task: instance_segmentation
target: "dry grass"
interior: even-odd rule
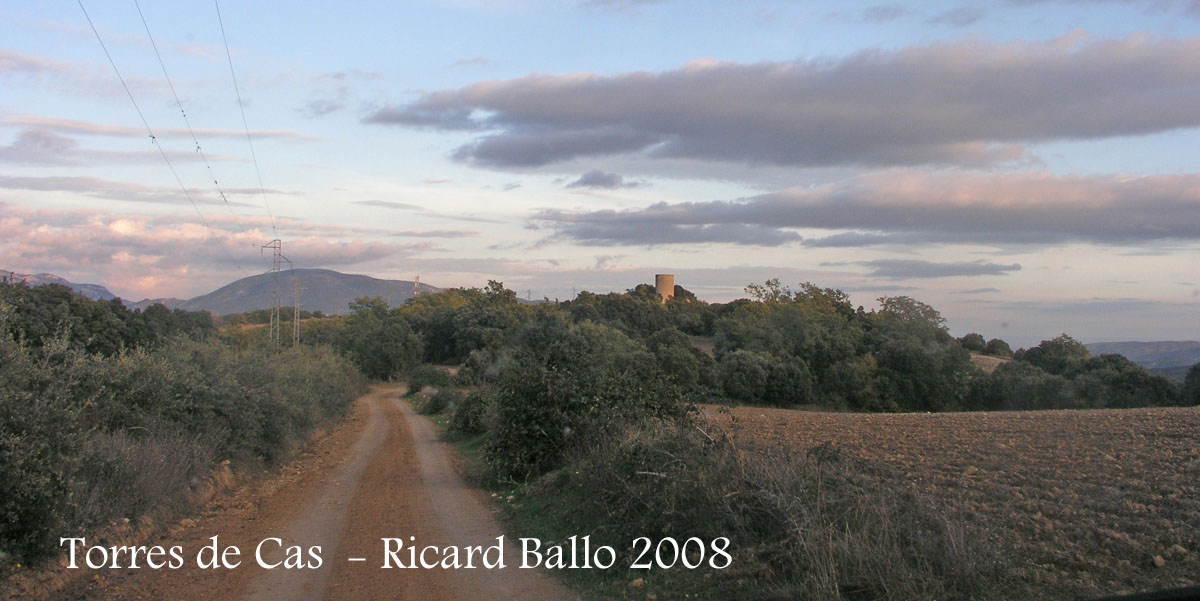
[[[557,515],[552,536],[586,532],[603,543],[627,549],[635,536],[713,539],[731,538],[732,564],[728,569],[636,571],[645,578],[646,591],[672,598],[771,600],[808,599],[817,601],[866,600],[916,600],[998,598],[985,587],[994,578],[1000,562],[982,531],[947,513],[912,486],[901,486],[874,465],[843,454],[835,447],[824,444],[800,453],[782,453],[740,445],[734,438],[681,423],[633,428],[585,452],[566,469],[552,474],[533,487],[529,521]],[[629,569],[620,565],[613,576],[627,580]]]
[[[971,361],[983,371],[988,374],[993,373],[999,366],[1012,361],[1012,359],[972,353],[971,357]]]

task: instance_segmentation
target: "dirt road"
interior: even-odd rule
[[[91,576],[58,596],[62,599],[137,599],[282,601],[419,599],[423,601],[493,599],[548,600],[576,598],[537,569],[519,569],[520,556],[510,537],[505,537],[505,569],[381,568],[385,561],[383,537],[400,538],[406,546],[494,546],[502,532],[481,494],[463,484],[428,419],[416,415],[400,396],[402,389],[378,389],[360,399],[347,422],[275,478],[216,502],[197,520],[185,520],[163,540],[147,543],[183,547],[186,564],[179,569],[89,570]],[[211,545],[215,535],[221,547],[234,546],[241,550],[237,568],[200,569],[193,558],[200,548]],[[270,564],[288,561],[288,547],[299,546],[298,561],[311,566],[317,563],[308,548],[319,546],[320,568],[261,568],[254,549],[265,539],[261,561]],[[406,547],[396,554],[401,564],[409,561]]]

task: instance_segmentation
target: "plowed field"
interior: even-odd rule
[[[898,486],[913,486],[984,529],[1009,563],[1011,578],[1054,597],[1067,593],[1087,595],[1200,584],[1200,408],[933,414],[839,414],[742,407],[729,412],[708,406],[705,410],[717,423],[729,425],[738,439],[801,450],[832,443],[844,453],[882,466]]]

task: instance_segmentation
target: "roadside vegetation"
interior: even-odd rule
[[[306,442],[310,430],[340,416],[365,387],[352,364],[329,347],[273,348],[263,345],[235,345],[219,337],[208,314],[167,310],[159,304],[139,313],[114,302],[90,301],[60,286],[27,287],[19,283],[0,286],[0,571],[56,554],[59,536],[87,536],[112,523],[143,518],[168,519],[203,503],[217,473],[227,476],[229,463],[241,473],[252,473],[277,465]]]
[[[480,481],[506,499],[507,516],[526,534],[557,542],[581,533],[617,548],[627,563],[632,537],[730,539],[734,566],[723,570],[654,570],[638,576],[625,565],[576,575],[597,596],[640,598],[655,591],[711,599],[923,599],[1003,597],[1004,562],[988,536],[876,464],[846,455],[828,444],[798,451],[752,446],[715,427],[702,412],[733,404],[848,412],[926,412],[1162,406],[1200,403],[1200,371],[1194,367],[1181,387],[1117,355],[1094,356],[1066,334],[1024,350],[973,333],[953,338],[937,310],[910,297],[883,297],[876,308],[854,307],[845,293],[805,283],[793,289],[773,280],[746,287],[748,298],[722,304],[704,303],[682,287],[664,304],[648,284],[613,294],[580,293],[573,301],[524,304],[501,284],[420,295],[395,308],[380,299],[358,298],[347,316],[303,319],[300,348],[265,347],[260,314],[223,318],[219,329],[208,315],[153,308],[138,313],[45,288],[6,287],[0,301],[0,393],[0,547],[8,558],[33,558],[53,551],[50,537],[193,502],[198,484],[222,460],[267,467],[285,459],[313,427],[341,415],[363,386],[359,373],[376,380],[406,379],[421,412],[435,416],[449,438],[464,442]],[[971,358],[982,354],[1001,364],[987,374]]]
[[[1083,346],[1066,335],[1014,352],[1005,341],[972,334],[954,339],[936,310],[910,297],[884,297],[874,310],[851,306],[845,293],[804,283],[796,291],[770,281],[746,288],[751,299],[708,305],[677,286],[677,298],[662,304],[650,286],[641,285],[623,294],[581,294],[570,302],[525,305],[496,281],[484,288],[421,296],[393,309],[363,300],[345,321],[347,341],[378,332],[396,352],[389,364],[388,378],[409,376],[411,393],[425,392],[419,410],[438,416],[447,438],[464,441],[479,479],[505,499],[506,514],[520,535],[561,542],[571,535],[592,534],[594,543],[620,548],[625,563],[605,571],[585,570],[570,576],[593,596],[642,599],[651,593],[707,599],[905,599],[998,598],[1027,592],[1003,587],[1008,561],[987,534],[878,464],[850,457],[825,444],[802,452],[737,443],[695,410],[727,403],[839,411],[876,412],[1091,408],[1176,405],[1195,402],[1178,386],[1117,355],[1090,357]],[[630,543],[636,536],[732,540],[735,567],[725,570],[629,570]],[[984,373],[972,360],[973,353],[1004,359],[992,374]]]

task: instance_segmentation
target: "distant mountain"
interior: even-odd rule
[[[414,282],[403,280],[383,280],[363,275],[347,274],[325,269],[296,269],[279,272],[280,297],[284,306],[292,307],[296,283],[300,285],[300,309],[310,311],[321,311],[327,314],[348,314],[350,302],[359,297],[382,297],[392,306],[401,304],[413,296]],[[269,272],[240,279],[213,292],[182,302],[177,308],[194,311],[208,311],[216,315],[234,314],[269,308],[273,305],[273,275]],[[440,288],[421,283],[420,292],[425,293],[440,292]]]
[[[1165,369],[1191,365],[1200,362],[1200,341],[1167,341],[1145,342],[1128,341],[1120,342],[1089,343],[1085,345],[1092,355],[1109,354],[1120,354],[1132,361],[1151,369]]]
[[[178,298],[169,297],[165,298],[145,299],[135,302],[122,299],[122,303],[131,310],[144,310],[150,306],[156,304],[161,304],[170,309],[174,309],[188,301]]]
[[[47,284],[57,284],[65,286],[90,299],[107,301],[117,297],[105,287],[94,284],[76,284],[56,275],[47,273],[33,274],[21,274],[5,270],[0,270],[0,280],[6,280],[16,282],[23,282],[32,287]]]

